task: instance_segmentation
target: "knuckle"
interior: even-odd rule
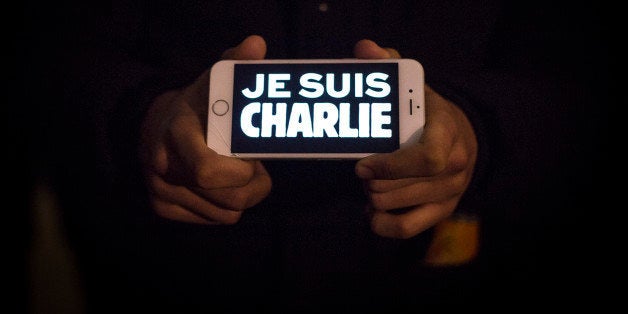
[[[447,159],[444,153],[435,150],[431,153],[426,155],[426,156],[423,162],[424,162],[426,167],[431,170],[432,173],[439,173],[445,170],[447,163]]]
[[[461,152],[454,152],[450,157],[450,159],[449,164],[452,169],[456,171],[461,171],[465,169],[469,163],[470,159],[470,156]]]
[[[193,173],[194,183],[198,186],[206,189],[211,188],[211,184],[212,179],[216,177],[217,173],[216,169],[210,166],[203,163],[197,166]]]
[[[245,192],[241,191],[233,191],[232,193],[228,193],[227,199],[226,201],[228,205],[229,208],[235,211],[241,211],[247,208],[247,205],[249,197]]]

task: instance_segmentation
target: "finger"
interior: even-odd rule
[[[419,143],[400,149],[392,153],[371,155],[357,162],[355,169],[356,175],[360,178],[366,180],[378,179],[383,180],[391,180],[415,177],[433,176],[439,174],[445,170],[447,159],[449,152],[447,146],[431,145],[423,143]]]
[[[390,48],[386,47],[387,48],[383,48],[389,53],[391,59],[392,58],[401,58],[401,56],[399,52],[395,49],[394,48]]]
[[[457,203],[454,199],[443,203],[429,203],[412,209],[401,214],[393,214],[386,212],[377,211],[372,214],[371,221],[371,228],[373,232],[381,236],[385,237],[401,239],[408,239],[428,229],[447,217],[453,212]]]
[[[194,189],[195,192],[207,199],[211,200],[218,205],[227,209],[239,211],[249,208],[259,203],[270,193],[272,185],[271,178],[261,163],[262,162],[256,162],[255,174],[249,183],[243,187],[235,188],[209,189],[211,190],[198,188]]]
[[[239,220],[242,212],[224,209],[215,205],[191,191],[184,186],[173,185],[166,182],[158,176],[149,176],[149,183],[153,190],[154,197],[160,200],[164,203],[170,204],[182,208],[206,219],[226,224],[234,224]],[[163,203],[159,213],[163,216],[172,215],[176,212],[180,213],[180,210],[175,210],[174,206],[163,206]],[[166,213],[167,209],[174,210],[174,212]]]
[[[441,202],[448,199],[457,198],[463,193],[466,185],[466,175],[463,173],[457,173],[456,175],[440,177],[434,180],[418,182],[414,184],[397,189],[382,193],[376,192],[372,192],[368,194],[369,201],[375,211],[386,211],[420,204]]]
[[[434,177],[414,177],[410,178],[393,180],[369,180],[365,181],[365,187],[370,192],[383,193],[409,186],[420,182],[433,181]],[[470,156],[468,156],[467,152],[462,145],[454,145],[449,156],[446,168],[439,176],[452,176],[469,168]],[[470,172],[465,176],[465,177],[469,176]]]
[[[400,58],[400,55],[398,51],[392,48],[385,48],[381,47],[371,40],[367,39],[364,39],[357,42],[354,47],[354,57],[362,59],[379,59],[396,58]]]
[[[172,220],[177,221],[189,223],[202,224],[218,224],[214,221],[197,214],[180,206],[163,200],[158,197],[154,197],[151,201],[152,207],[159,216]]]
[[[419,178],[409,178],[393,180],[370,180],[366,181],[366,187],[369,192],[384,193],[393,190],[412,185],[418,182],[428,180],[424,176]]]
[[[446,169],[448,159],[453,146],[456,134],[456,130],[452,123],[449,123],[450,119],[433,119],[431,123],[426,127],[422,136],[419,142],[391,153],[371,155],[362,159],[356,164],[355,171],[358,177],[365,180],[378,179],[382,179],[386,180],[407,178],[411,177],[432,176],[440,173]]]
[[[264,59],[267,49],[265,41],[262,36],[256,35],[251,35],[246,38],[237,46],[227,49],[222,55],[222,59],[249,60],[259,60]]]
[[[190,179],[191,183],[201,188],[207,189],[211,189],[233,187],[238,187],[246,185],[252,177],[255,171],[255,167],[253,162],[238,159],[220,155],[208,148],[205,141],[205,137],[197,115],[192,114],[182,114],[176,117],[171,123],[170,129],[171,143],[184,165],[189,171]]]

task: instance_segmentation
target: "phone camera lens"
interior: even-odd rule
[[[409,89],[409,92],[412,93],[414,91],[411,89]]]

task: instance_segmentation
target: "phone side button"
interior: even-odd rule
[[[220,116],[222,116],[226,114],[229,110],[229,104],[224,100],[218,100],[212,104],[212,112],[217,115]]]

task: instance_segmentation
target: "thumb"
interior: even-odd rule
[[[237,187],[246,185],[254,175],[256,166],[253,161],[247,161],[220,155],[207,147],[202,129],[198,123],[196,117],[191,115],[186,116],[181,116],[173,119],[170,135],[171,137],[171,143],[191,176],[189,179],[193,181],[196,186],[206,189]]]
[[[259,60],[264,59],[266,54],[267,48],[265,40],[261,36],[257,35],[250,35],[241,42],[237,46],[227,49],[222,55],[222,59],[247,60]]]
[[[391,48],[381,47],[373,41],[368,39],[362,39],[355,44],[354,49],[354,54],[356,58],[365,59],[380,59],[399,58],[401,57],[399,53],[396,49]]]
[[[208,99],[200,92],[206,89],[207,84],[197,83],[206,81],[206,72],[196,83],[190,86],[183,92],[183,97],[177,100],[179,104],[177,113],[170,119],[168,135],[168,141],[176,154],[181,160],[191,175],[190,179],[198,186],[207,189],[240,186],[244,185],[250,180],[254,173],[255,167],[253,163],[217,154],[207,146],[205,138],[206,131],[201,121],[204,116],[198,106],[204,102],[200,99]]]

